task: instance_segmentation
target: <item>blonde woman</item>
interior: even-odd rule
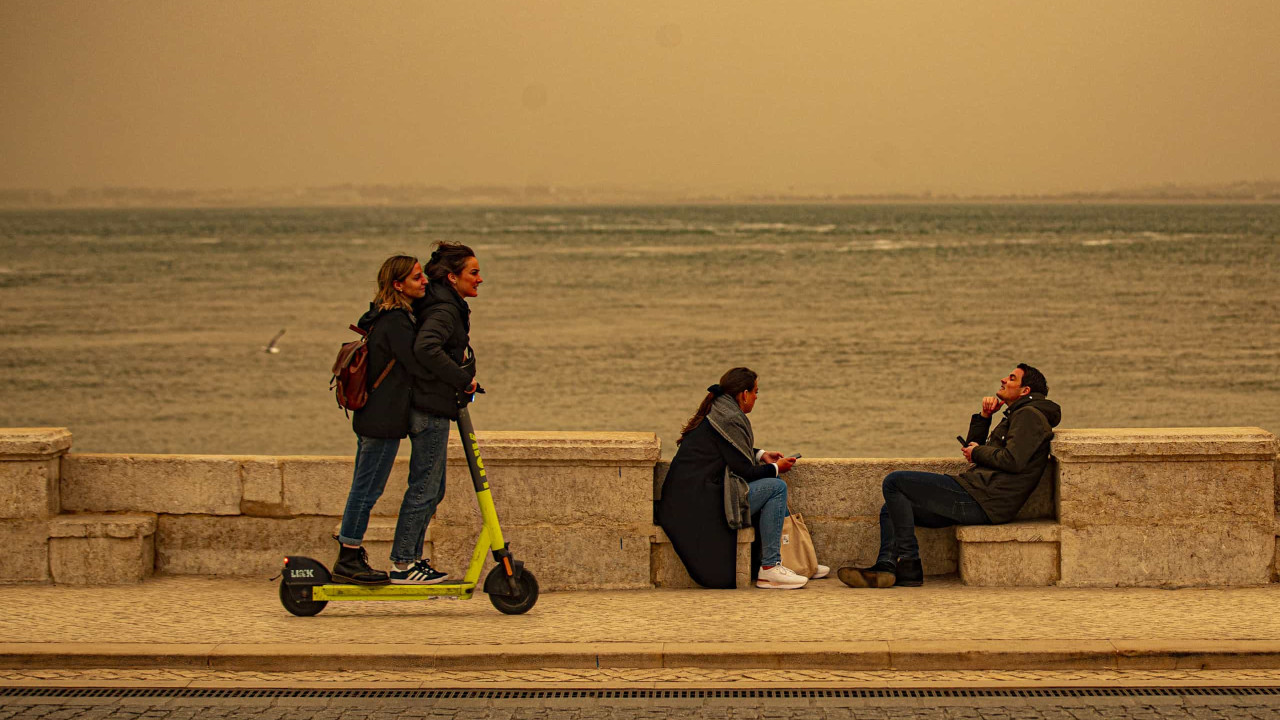
[[[367,332],[369,394],[367,404],[353,415],[353,428],[358,440],[353,478],[337,540],[341,545],[338,559],[332,569],[332,576],[339,582],[369,585],[389,583],[390,579],[386,572],[371,568],[362,542],[372,508],[382,494],[395,460],[401,439],[409,434],[413,381],[425,374],[413,351],[417,324],[412,305],[426,295],[428,280],[418,260],[412,256],[396,255],[387,259],[379,270],[377,295],[356,325]],[[410,472],[408,495],[419,484]],[[371,386],[385,371],[385,376],[375,389]]]

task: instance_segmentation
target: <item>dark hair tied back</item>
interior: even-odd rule
[[[716,398],[722,395],[727,395],[734,397],[755,387],[758,375],[747,367],[737,367],[729,370],[720,378],[719,382],[708,387],[707,393],[694,414],[682,429],[680,436],[676,441],[678,445],[682,442],[686,434],[696,428],[705,418]]]
[[[467,259],[476,256],[470,247],[460,243],[439,242],[433,251],[428,261],[425,271],[431,282],[447,282],[448,274],[461,275],[465,268]]]

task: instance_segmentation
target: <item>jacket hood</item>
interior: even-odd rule
[[[413,320],[414,315],[400,308],[393,308],[389,310],[381,310],[376,308],[374,303],[370,302],[368,310],[357,321],[356,325],[367,333],[371,330],[376,321],[383,315],[392,312],[404,312]]]
[[[1008,415],[1025,406],[1032,406],[1041,412],[1049,422],[1051,427],[1056,427],[1061,419],[1061,409],[1058,404],[1048,399],[1043,394],[1033,393],[1016,401],[1006,409],[1005,414]]]
[[[369,308],[360,318],[356,323],[358,327],[367,332],[370,331],[375,321],[383,312],[376,309],[374,303],[370,301]]]

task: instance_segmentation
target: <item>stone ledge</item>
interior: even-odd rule
[[[1274,460],[1277,450],[1277,438],[1272,434],[1258,427],[1202,427],[1198,428],[1094,428],[1058,430],[1052,442],[1053,454],[1062,462],[1163,461],[1223,459],[1246,460]]]
[[[962,543],[989,543],[1006,542],[1025,543],[1048,542],[1059,542],[1061,529],[1058,523],[1047,520],[1037,520],[994,525],[968,525],[956,526],[956,539]]]
[[[57,538],[79,538],[94,537],[127,538],[144,537],[155,532],[157,524],[156,514],[148,513],[95,514],[62,515],[49,521],[49,536]]]
[[[72,436],[68,428],[2,428],[0,432],[0,460],[32,460],[45,459],[63,454],[71,447]]]
[[[661,444],[655,433],[647,432],[480,431],[476,433],[482,459],[487,464],[493,461],[529,464],[554,464],[569,460],[577,464],[648,464],[658,462],[661,454]],[[448,460],[465,462],[461,442],[453,428],[448,445]]]

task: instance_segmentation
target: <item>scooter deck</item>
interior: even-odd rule
[[[313,601],[340,601],[347,600],[380,601],[412,600],[446,596],[468,598],[472,596],[476,583],[472,582],[454,582],[429,585],[399,585],[395,584],[379,585],[331,584],[314,586],[311,590]]]

